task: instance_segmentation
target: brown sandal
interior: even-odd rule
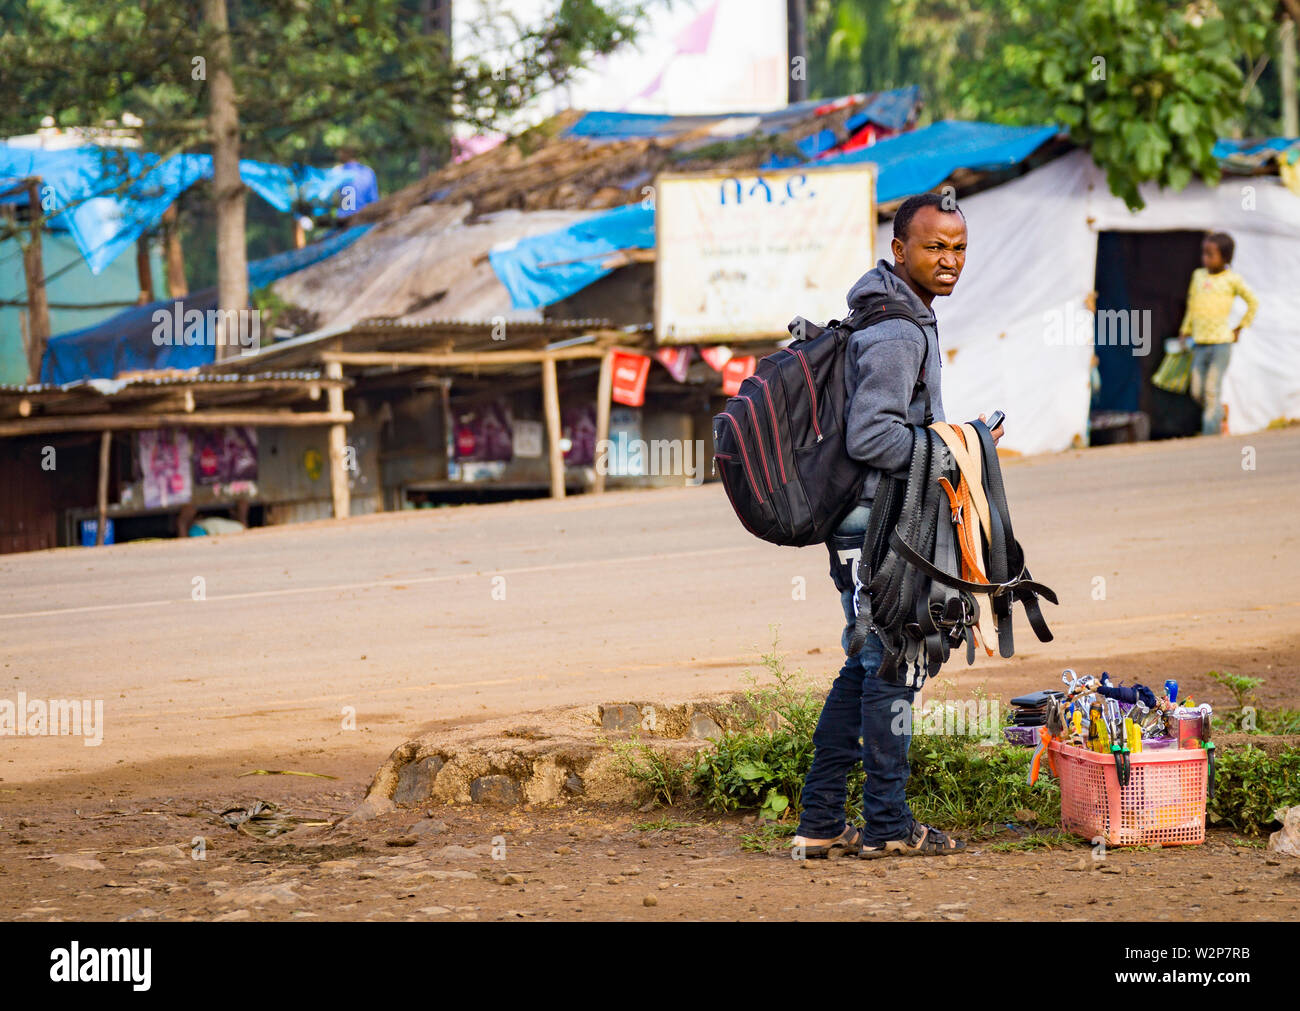
[[[862,847],[864,835],[859,827],[849,825],[839,836],[827,843],[812,845],[804,844],[792,847],[791,854],[794,859],[828,859],[840,855],[857,855]]]
[[[858,855],[864,859],[875,859],[894,855],[903,856],[931,856],[953,854],[962,851],[966,848],[966,842],[950,837],[939,829],[914,821],[908,838],[888,841],[884,843],[872,845],[863,845]]]

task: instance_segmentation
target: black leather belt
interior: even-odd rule
[[[940,483],[941,477],[955,487],[961,479],[960,470],[938,434],[928,427],[913,426],[913,454],[907,476],[884,475],[878,486],[864,543],[857,619],[849,647],[850,656],[860,651],[870,631],[876,632],[886,649],[878,676],[887,681],[918,687],[948,659],[951,649],[965,643],[967,663],[974,661],[981,596],[993,610],[1000,656],[1013,656],[1012,601],[1020,601],[1038,640],[1046,642],[1054,638],[1043,617],[1038,597],[1058,603],[1053,590],[1033,579],[1025,563],[1023,549],[1014,536],[994,442],[988,428],[980,421],[970,423],[977,434],[982,465],[981,486],[988,503],[989,533],[976,524],[987,561],[988,583],[963,579],[958,540],[948,497]]]

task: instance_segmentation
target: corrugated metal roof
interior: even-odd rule
[[[224,384],[234,387],[253,384],[262,381],[300,381],[306,383],[319,382],[325,379],[318,369],[252,373],[229,373],[193,372],[137,375],[120,377],[115,379],[91,379],[62,384],[0,384],[0,395],[15,396],[56,392],[77,393],[81,392],[110,397],[128,389],[190,386],[200,384]]]

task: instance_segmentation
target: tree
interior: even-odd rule
[[[1005,123],[1061,123],[1106,173],[1110,189],[1133,209],[1143,207],[1138,185],[1147,181],[1181,190],[1195,175],[1215,185],[1221,172],[1212,150],[1218,138],[1230,133],[1241,112],[1244,75],[1236,57],[1264,47],[1274,6],[1270,0],[1241,0],[1173,6],[1162,0],[1017,0],[1009,24],[992,44],[988,55],[961,84],[961,93],[975,108]]]
[[[1261,122],[1256,114],[1270,99],[1259,88],[1247,88],[1247,72],[1274,46],[1278,0],[1195,0],[1178,4],[1160,0],[1007,0],[994,6],[971,0],[820,0],[812,15],[813,57],[810,62],[815,92],[882,88],[920,83],[930,116],[983,119],[1008,124],[1060,123],[1106,172],[1111,190],[1133,208],[1142,206],[1138,186],[1149,181],[1181,189],[1196,174],[1213,184],[1220,176],[1212,151],[1216,138]]]
[[[64,126],[95,124],[130,112],[144,119],[143,146],[160,154],[211,150],[218,162],[211,192],[219,213],[222,309],[245,300],[229,277],[244,270],[235,262],[244,250],[243,186],[230,178],[229,166],[240,157],[285,162],[327,155],[345,143],[372,151],[395,152],[414,170],[421,147],[446,148],[457,121],[488,130],[598,54],[608,53],[634,36],[642,4],[558,0],[553,17],[544,24],[511,28],[508,66],[495,66],[473,52],[449,60],[445,35],[423,31],[418,0],[27,0],[0,0],[6,30],[0,37],[0,93],[10,98],[0,109],[0,129],[7,134],[31,131],[45,114]]]

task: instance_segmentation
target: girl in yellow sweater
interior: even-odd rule
[[[1253,322],[1258,306],[1257,298],[1241,277],[1229,267],[1235,248],[1234,240],[1224,232],[1208,234],[1202,244],[1202,267],[1193,272],[1188,295],[1187,309],[1179,332],[1184,341],[1190,337],[1194,345],[1189,393],[1203,406],[1203,434],[1217,434],[1222,430],[1224,413],[1221,398],[1221,384],[1230,360],[1233,345],[1239,338],[1242,330]],[[1229,326],[1234,300],[1238,295],[1246,303],[1247,311],[1235,328]]]

